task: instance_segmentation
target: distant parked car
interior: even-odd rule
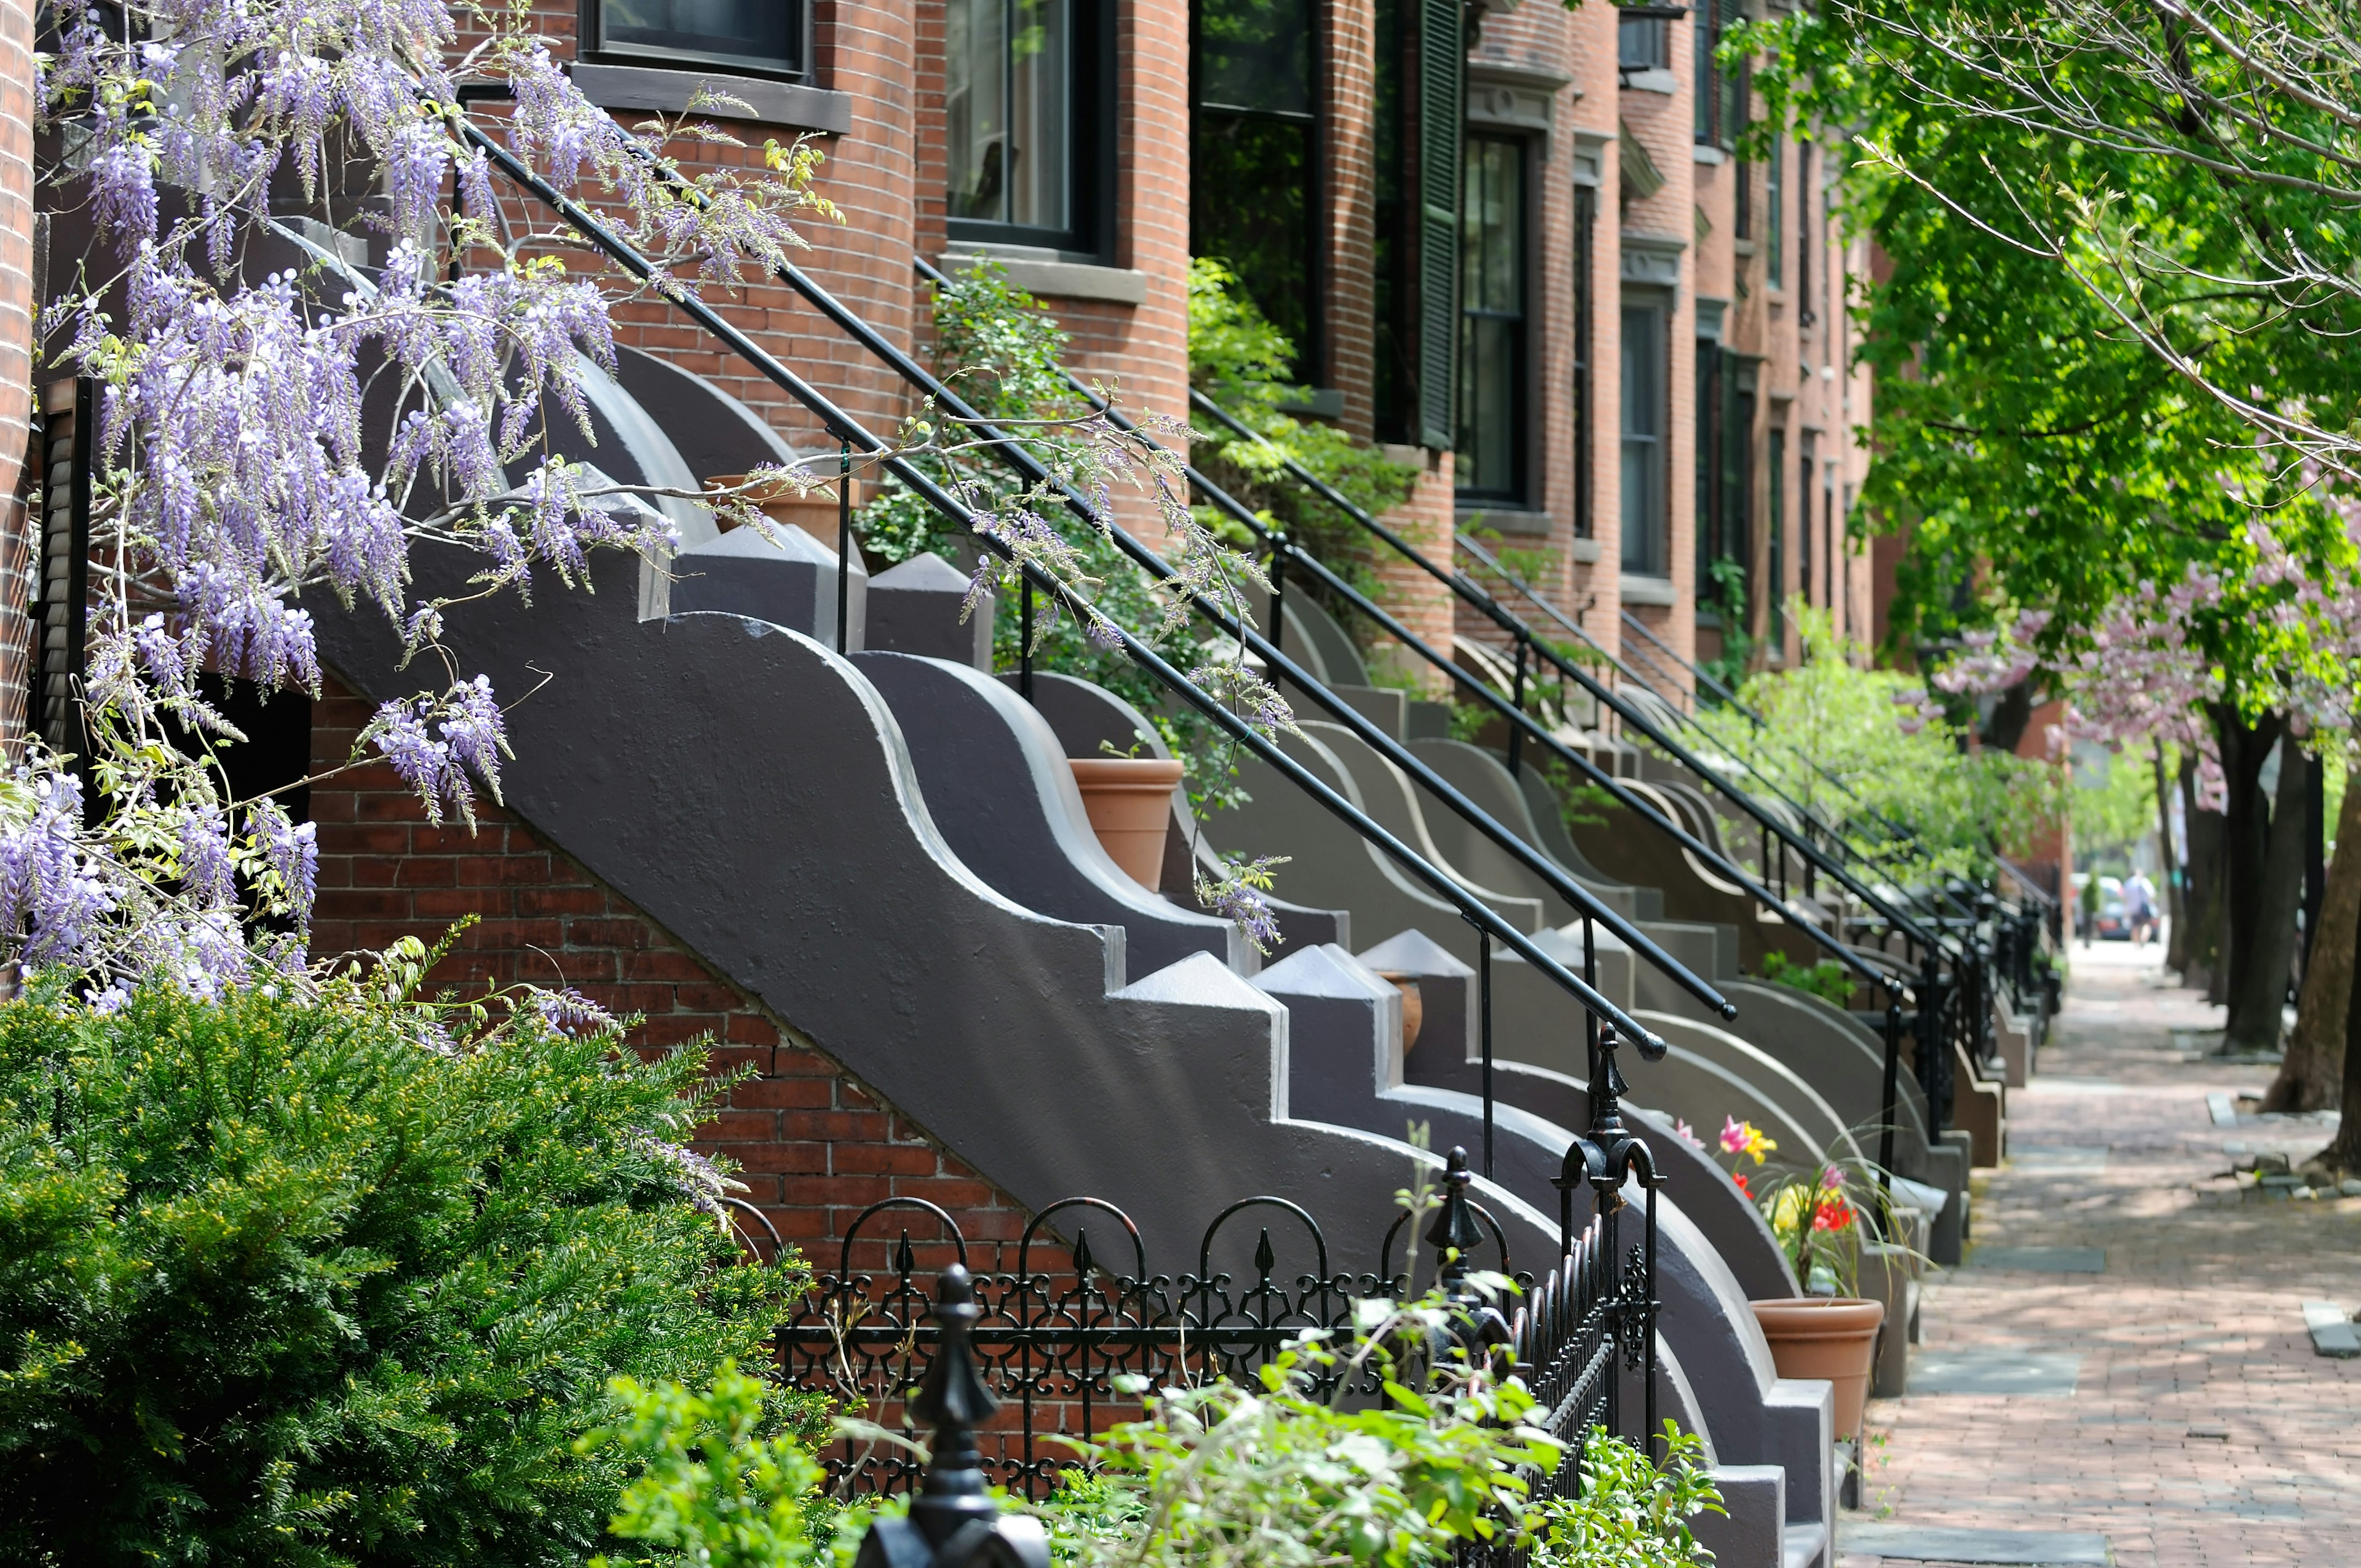
[[[2108,876],[2100,878],[2101,894],[2099,912],[2094,922],[2092,935],[2094,939],[2130,941],[2133,935],[2132,924],[2123,892],[2122,879]]]

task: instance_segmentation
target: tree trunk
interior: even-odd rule
[[[2309,1164],[2323,1165],[2338,1175],[2361,1175],[2361,1050],[2347,1049],[2345,1054],[2341,1078],[2340,1107],[2343,1114],[2336,1138]],[[2345,1038],[2350,1041],[2361,1028],[2361,985],[2348,986],[2348,1000],[2344,1023]],[[2350,946],[2345,957],[2348,968],[2356,964],[2356,953]],[[2361,947],[2361,926],[2356,926],[2356,945]]]
[[[2161,890],[2170,934],[2168,948],[2168,969],[2181,967],[2172,961],[2173,955],[2186,945],[2180,929],[2185,923],[2185,900],[2172,837],[2169,784],[2169,776],[2166,770],[2161,739],[2153,740],[2152,762],[2154,787],[2158,817],[2159,850],[2163,884]]]
[[[2259,784],[2259,774],[2284,726],[2279,714],[2268,713],[2251,728],[2244,723],[2233,703],[2213,704],[2227,788],[2223,850],[2224,890],[2219,959],[2214,987],[2208,1000],[2225,1004],[2240,994],[2256,937],[2262,923],[2268,821]]]
[[[2282,1040],[2284,1007],[2292,970],[2304,874],[2305,839],[2311,818],[2306,805],[2310,772],[2291,736],[2282,743],[2280,762],[2245,958],[2235,987],[2224,1043],[2225,1052],[2267,1052],[2278,1049]]]
[[[2221,819],[2213,814],[2197,812],[2194,787],[2194,756],[2182,755],[2177,783],[2188,828],[2189,851],[2182,912],[2186,928],[2175,927],[2168,952],[2167,968],[2183,976],[2183,983],[2198,990],[2210,986],[2210,964],[2202,943],[2211,927],[2218,875],[2214,851]]]
[[[2356,941],[2361,941],[2361,788],[2347,787],[2337,825],[2336,851],[2329,864],[2317,933],[2312,938],[2298,1005],[2298,1020],[2289,1038],[2287,1056],[2262,1102],[2264,1112],[2316,1112],[2334,1104],[2340,1090],[2346,1045],[2345,1020],[2350,1008]]]

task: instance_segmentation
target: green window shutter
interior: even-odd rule
[[[1420,0],[1419,189],[1422,206],[1420,227],[1419,420],[1421,443],[1433,450],[1447,450],[1454,444],[1459,293],[1459,225],[1465,52],[1461,0]]]

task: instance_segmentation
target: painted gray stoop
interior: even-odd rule
[[[1225,1202],[1254,1192],[1284,1192],[1302,1202],[1342,1246],[1384,1234],[1411,1153],[1400,1141],[1290,1118],[1287,1011],[1205,950],[1133,978],[1118,927],[1054,918],[1020,905],[963,862],[937,822],[892,705],[852,663],[802,634],[734,615],[700,612],[645,622],[633,616],[639,565],[603,555],[592,566],[597,593],[555,591],[456,619],[449,640],[461,663],[511,693],[549,683],[509,715],[516,758],[506,777],[507,802],[533,827],[1030,1210],[1086,1191],[1118,1204],[1137,1222],[1154,1256],[1192,1255],[1205,1221]],[[390,629],[316,604],[324,660],[360,692],[381,699],[415,689]],[[413,591],[424,597],[460,590],[474,564],[453,551],[423,551]],[[1552,1243],[1553,1230],[1503,1190],[1487,1187],[1483,1201],[1512,1220],[1512,1245],[1528,1255]],[[1115,907],[1117,895],[1068,860],[1076,888]],[[1175,920],[1158,939],[1192,928]]]

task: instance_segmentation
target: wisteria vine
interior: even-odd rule
[[[771,271],[804,243],[796,225],[840,215],[813,186],[820,155],[802,143],[765,145],[759,170],[682,166],[667,146],[728,137],[686,121],[627,128],[582,96],[521,5],[455,7],[442,0],[59,0],[46,8],[36,93],[54,162],[41,170],[45,207],[85,220],[93,236],[42,313],[43,362],[93,378],[101,389],[81,758],[31,750],[0,787],[0,941],[27,973],[62,970],[102,1003],[158,977],[205,996],[239,984],[313,984],[323,967],[307,950],[318,844],[274,797],[236,798],[220,756],[244,738],[204,695],[207,674],[318,694],[323,680],[310,603],[383,613],[438,685],[379,707],[346,766],[380,757],[418,794],[431,819],[473,822],[478,792],[499,801],[509,744],[500,701],[487,678],[460,671],[442,640],[446,616],[494,595],[581,583],[593,550],[630,550],[660,563],[679,540],[649,497],[559,455],[551,432],[563,420],[590,435],[585,378],[615,371],[614,311],[633,298],[685,298]],[[1123,481],[1152,496],[1176,566],[1175,627],[1189,592],[1210,592],[1241,613],[1254,569],[1191,519],[1172,463],[1097,414],[1035,433],[1062,483],[1105,505]],[[643,280],[609,269],[568,230],[535,231],[505,204],[476,133],[479,124],[550,185],[596,209],[655,269]],[[971,526],[1050,576],[1088,612],[1093,583],[1045,519],[1050,486],[972,494]],[[464,595],[413,601],[409,562],[423,544],[457,545],[482,561]],[[789,469],[687,498],[752,521],[757,491],[819,481]],[[1258,728],[1285,727],[1285,706],[1241,673],[1222,673],[1224,690]],[[903,451],[974,445],[955,422],[920,417],[902,432]],[[254,253],[301,259],[256,277]]]

